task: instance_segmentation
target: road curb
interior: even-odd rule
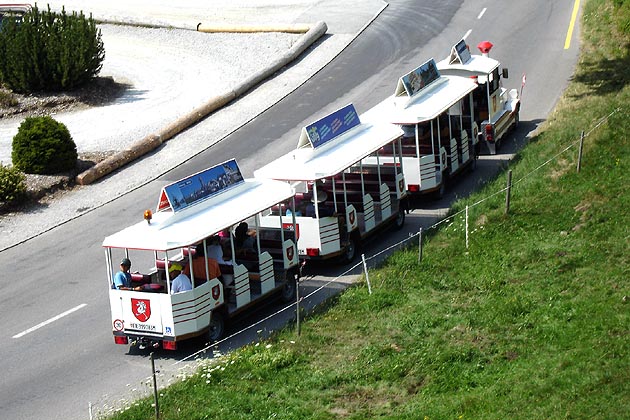
[[[211,33],[247,33],[268,32],[301,33],[306,33],[311,29],[311,25],[304,24],[282,25],[283,26],[275,25],[204,25],[200,22],[198,23],[196,28],[198,32]]]
[[[88,185],[161,146],[162,144],[238,97],[243,95],[264,80],[270,77],[276,72],[298,57],[327,31],[326,22],[320,21],[309,27],[306,33],[283,55],[274,61],[266,68],[252,75],[228,92],[214,97],[194,110],[162,128],[157,133],[153,133],[134,143],[130,147],[115,154],[76,176],[75,182],[80,185]]]

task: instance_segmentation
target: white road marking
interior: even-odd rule
[[[477,19],[481,19],[485,13],[487,9],[488,8],[483,8],[482,10],[477,17]]]
[[[463,38],[465,41],[470,34],[471,34],[472,30],[473,29],[469,29],[465,34],[463,37]]]
[[[78,310],[88,305],[86,304],[82,304],[73,308],[58,315],[43,322],[20,333],[13,336],[12,338],[20,338],[25,335],[36,330],[57,320]]]

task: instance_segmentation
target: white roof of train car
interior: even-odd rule
[[[474,90],[477,85],[472,79],[459,76],[440,76],[440,78],[412,97],[404,96],[390,96],[360,116],[363,121],[385,121],[397,124],[415,124],[434,119],[447,110],[466,95]]]
[[[332,176],[341,172],[397,138],[402,134],[402,129],[392,124],[382,123],[377,125],[369,124],[362,124],[353,128],[334,139],[317,148],[305,147],[293,150],[254,172],[256,178],[269,178],[287,181],[311,181]]]
[[[469,60],[464,64],[458,63],[460,62],[449,64],[449,57],[437,63],[438,70],[445,75],[449,74],[454,75],[477,75],[475,76],[486,75],[490,73],[500,65],[499,61],[489,57],[478,55],[472,55],[470,60]]]
[[[295,190],[287,183],[273,180],[247,179],[243,182],[218,195],[184,209],[176,213],[169,211],[162,211],[154,213],[150,224],[145,221],[140,222],[105,238],[102,246],[107,247],[166,251],[191,245],[197,243],[210,236],[276,204],[293,196]]]

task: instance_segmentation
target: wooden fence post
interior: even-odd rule
[[[297,336],[299,337],[301,334],[300,312],[300,304],[299,283],[299,279],[296,279],[296,318]]]
[[[581,169],[581,163],[583,151],[584,138],[585,136],[584,131],[582,131],[581,134],[579,146],[578,155],[577,168],[577,172],[579,173]]]
[[[423,251],[422,246],[422,229],[420,226],[419,233],[419,241],[418,246],[419,244],[418,257],[418,263],[420,263],[422,259],[422,255]]]
[[[372,293],[371,286],[369,278],[369,275],[366,262],[365,255],[366,254],[362,254],[362,260],[368,288],[368,291],[371,296]]]
[[[158,395],[157,382],[155,366],[154,358],[154,354],[152,351],[150,354],[151,365],[152,369],[153,385],[154,394],[155,416],[155,420],[159,420],[159,406]]]
[[[506,192],[506,205],[505,212],[506,216],[509,212],[510,204],[510,198],[512,182],[512,170],[509,170],[508,173],[507,185]]]
[[[469,207],[470,206],[466,205],[465,212],[465,231],[466,245],[466,249],[470,248],[469,247]]]

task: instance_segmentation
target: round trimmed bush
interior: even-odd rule
[[[72,139],[67,127],[49,116],[42,117],[28,117],[21,124],[16,135],[14,136],[12,146],[12,161],[14,167],[26,173],[35,174],[54,174],[69,171],[75,168],[77,163],[77,156],[76,145]]]
[[[10,167],[0,164],[0,202],[9,203],[17,202],[24,198],[26,193],[25,175],[14,167]]]

